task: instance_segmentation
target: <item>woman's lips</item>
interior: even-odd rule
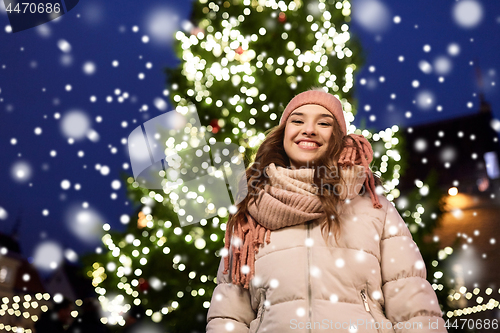
[[[316,143],[314,142],[302,141],[297,144],[300,148],[310,150],[318,149],[320,146]]]

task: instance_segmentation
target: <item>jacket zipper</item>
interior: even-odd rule
[[[255,331],[257,333],[262,323],[264,315],[265,309],[265,299],[266,301],[265,292],[267,292],[263,289],[261,289],[261,303],[259,307],[260,307],[260,318],[259,323]]]
[[[307,246],[307,268],[308,288],[308,317],[310,323],[312,320],[312,306],[311,302],[312,296],[311,284],[310,265],[311,250],[311,246]],[[310,229],[311,221],[307,221],[307,239],[311,238],[310,237]],[[309,325],[308,333],[309,332],[311,332],[311,329]]]
[[[363,288],[361,291],[361,296],[363,300],[365,309],[367,312],[371,312],[370,311],[369,305],[367,301],[367,295],[366,297],[365,291]]]
[[[367,287],[366,289],[362,289],[360,293],[361,293],[361,295],[364,305],[366,311],[369,312],[372,318],[372,319],[376,321],[375,317],[369,306],[368,299],[366,294],[367,290]],[[380,329],[377,329],[377,332],[380,332]]]

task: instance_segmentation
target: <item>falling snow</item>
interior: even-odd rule
[[[120,28],[115,36],[107,36],[111,47],[103,52],[96,45],[95,52],[80,39],[66,37],[56,25],[46,24],[37,26],[33,31],[36,41],[42,43],[45,57],[31,50],[28,43],[23,46],[13,42],[10,50],[17,50],[16,56],[24,68],[12,61],[2,60],[0,67],[2,74],[10,70],[29,72],[37,94],[27,88],[23,99],[33,99],[40,103],[40,108],[30,110],[9,91],[5,82],[0,82],[0,109],[8,116],[15,116],[15,121],[7,124],[14,129],[4,138],[6,173],[14,188],[43,188],[43,195],[19,192],[16,205],[4,203],[0,207],[0,221],[14,220],[20,202],[30,203],[41,221],[56,219],[61,211],[66,212],[62,228],[79,241],[95,250],[108,221],[103,217],[108,205],[118,212],[111,225],[135,223],[129,216],[123,193],[125,184],[118,180],[120,171],[130,169],[126,148],[129,132],[157,114],[169,111],[169,99],[158,96],[168,96],[172,93],[164,89],[162,81],[154,82],[165,56],[165,52],[181,22],[181,18],[165,8],[150,8],[143,18],[145,23],[131,23],[119,22]],[[471,74],[474,63],[468,51],[477,47],[479,38],[463,39],[454,34],[433,40],[436,30],[424,37],[421,32],[429,26],[425,19],[411,20],[408,13],[392,14],[390,2],[374,0],[356,1],[357,11],[353,12],[353,20],[382,48],[388,48],[381,62],[370,59],[357,80],[363,114],[372,123],[380,127],[391,126],[400,121],[422,120],[425,114],[441,114],[448,117],[463,111],[475,111],[479,105],[475,82]],[[79,259],[77,253],[50,239],[57,233],[51,229],[33,246],[33,264],[40,269],[50,271],[58,268],[64,258],[73,262]],[[451,17],[456,30],[466,30],[472,34],[486,24],[486,4],[475,0],[464,0],[448,4],[448,11],[440,15]],[[422,154],[422,163],[428,163],[425,154],[432,149],[440,149],[441,162],[452,168],[458,152],[453,148],[420,139],[415,142],[415,150]],[[497,94],[495,68],[491,68],[484,89],[488,98]],[[391,49],[388,44],[394,33],[408,25],[413,32]],[[84,15],[87,30],[101,25],[106,14]],[[471,235],[462,234],[465,243],[462,251],[471,251],[477,242]],[[394,117],[377,112],[385,108],[389,99],[393,102]],[[475,140],[471,133],[449,133],[457,139]],[[152,278],[148,281],[152,288],[159,290],[163,285],[159,279]],[[465,212],[457,208],[449,213],[457,219],[463,219]],[[450,91],[459,86],[468,87],[448,96],[440,91]],[[8,38],[15,37],[10,26],[6,25],[0,33],[9,33]],[[334,264],[339,269],[349,264],[339,257]],[[474,275],[479,269],[464,266],[465,274]],[[494,118],[490,126],[500,133],[500,122]],[[429,195],[429,188],[422,184],[419,191],[422,196]],[[280,285],[278,279],[272,279],[269,286],[276,289]],[[487,233],[476,229],[472,235],[477,238]],[[305,316],[305,308],[297,308],[297,316]],[[496,245],[496,239],[487,236],[486,243]],[[314,246],[313,239],[305,239],[305,246]],[[320,276],[321,272],[313,266],[312,276]],[[332,294],[329,301],[338,303],[338,295]],[[417,261],[414,268],[424,269],[423,262]],[[236,328],[229,322],[225,329],[232,332]],[[39,74],[46,65],[51,74]],[[31,276],[24,273],[22,281],[29,281]],[[53,297],[56,302],[63,300],[60,294]],[[118,268],[109,264],[106,269],[113,271]],[[400,198],[397,205],[405,206],[404,199]],[[378,299],[382,296],[374,292],[371,297]],[[483,159],[474,152],[472,159]],[[370,96],[385,96],[383,101]],[[420,40],[419,44],[412,45],[412,40]],[[118,43],[132,45],[128,49]],[[360,254],[355,258],[361,261],[364,257]],[[161,54],[155,60],[153,52]],[[468,77],[462,73],[465,66]],[[78,201],[78,207],[70,205]]]

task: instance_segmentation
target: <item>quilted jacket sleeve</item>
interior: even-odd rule
[[[419,250],[412,238],[411,234],[404,221],[396,209],[391,203],[387,202],[387,212],[381,242],[381,260],[382,286],[385,302],[385,310],[387,318],[392,322],[396,332],[400,333],[429,332],[447,332],[438,301],[435,293],[431,285],[426,279],[426,268]]]
[[[220,263],[217,275],[217,285],[213,293],[209,310],[208,309],[206,333],[221,333],[225,332],[242,333],[248,333],[251,321],[257,317],[251,306],[251,300],[249,291],[240,286],[235,285],[230,282],[229,274],[223,274],[224,266],[223,258]]]

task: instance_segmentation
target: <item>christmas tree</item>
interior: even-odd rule
[[[354,76],[362,61],[359,44],[349,32],[351,5],[349,1],[315,0],[274,1],[252,0],[216,1],[198,0],[194,5],[190,28],[176,33],[177,54],[182,61],[178,68],[166,70],[168,92],[177,113],[183,115],[186,126],[174,133],[180,135],[169,141],[155,140],[167,154],[166,160],[170,166],[189,157],[205,158],[178,170],[186,177],[196,178],[198,172],[203,178],[211,174],[210,165],[221,165],[220,154],[225,145],[233,144],[234,157],[240,154],[245,167],[249,166],[267,131],[277,124],[286,103],[298,93],[319,86],[339,97],[343,105],[346,121],[352,122],[356,109],[353,93]],[[103,320],[112,324],[125,325],[125,313],[134,305],[141,305],[154,322],[160,323],[168,332],[205,332],[206,314],[216,282],[215,277],[221,258],[226,223],[230,213],[234,213],[234,199],[225,206],[218,206],[216,199],[227,194],[232,187],[199,186],[196,191],[175,191],[164,163],[157,171],[159,178],[141,179],[125,176],[130,199],[135,205],[136,212],[127,223],[126,232],[111,232],[109,225],[105,225],[106,235],[102,238],[107,250],[87,257],[87,273],[92,279],[102,305],[109,312]],[[398,149],[397,126],[375,133],[350,125],[347,132],[361,134],[374,142],[375,160],[372,168],[384,179],[389,201],[398,198],[397,182],[403,163]],[[212,213],[206,218],[188,220],[182,206],[195,200],[207,206]],[[156,133],[160,139],[172,134],[172,129],[155,127]],[[155,181],[162,186],[151,186]]]

